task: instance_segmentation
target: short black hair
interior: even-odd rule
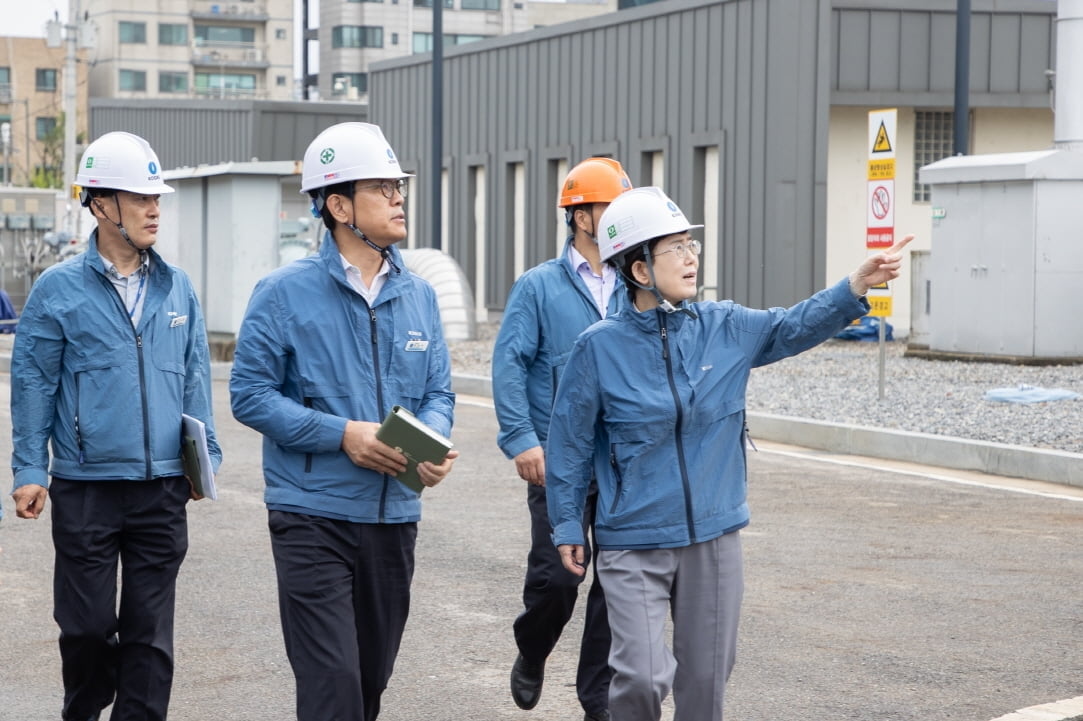
[[[115,189],[101,188],[84,188],[80,198],[80,202],[83,207],[89,207],[92,199],[116,196],[117,191]]]
[[[310,196],[314,201],[322,197],[323,201],[320,205],[320,216],[325,226],[328,230],[333,232],[338,223],[327,208],[326,200],[330,195],[337,194],[346,197],[352,198],[354,194],[355,181],[350,180],[314,189],[309,192]]]

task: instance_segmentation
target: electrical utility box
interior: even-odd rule
[[[932,185],[933,230],[931,240],[928,343],[931,352],[1002,357],[1015,360],[1083,360],[1083,323],[1079,323],[1083,300],[1083,151],[1053,149],[1046,151],[946,158],[920,169],[920,182]]]

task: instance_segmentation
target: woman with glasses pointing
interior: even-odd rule
[[[345,122],[327,129],[313,140],[303,158],[302,187],[327,229],[318,255],[298,260],[271,273],[256,285],[238,335],[230,387],[233,416],[264,435],[263,460],[270,534],[278,584],[281,622],[287,654],[296,679],[296,712],[298,721],[376,720],[408,616],[420,495],[394,478],[407,467],[404,455],[374,437],[379,424],[394,405],[402,405],[439,434],[450,435],[454,401],[450,386],[450,357],[444,340],[435,291],[426,281],[408,272],[395,245],[407,237],[404,203],[407,177],[378,125]],[[449,473],[458,451],[451,451],[441,464],[421,463],[417,471],[424,486],[435,486]]]
[[[750,369],[800,353],[831,337],[870,308],[864,297],[869,288],[897,277],[908,236],[887,251],[869,257],[845,279],[788,309],[753,310],[728,301],[690,303],[696,294],[700,244],[689,232],[698,229],[658,187],[636,188],[617,197],[599,219],[600,255],[623,275],[632,307],[597,323],[578,337],[564,373],[576,381],[559,385],[549,432],[546,481],[548,510],[562,563],[572,573],[583,573],[584,545],[581,509],[592,477],[598,488],[595,536],[599,550],[594,564],[606,591],[611,637],[609,710],[619,721],[657,721],[664,697],[674,692],[675,721],[722,721],[724,686],[734,664],[743,579],[740,530],[750,522],[746,500],[745,395]],[[666,619],[672,616],[673,648],[666,647]]]

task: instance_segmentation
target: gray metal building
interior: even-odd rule
[[[323,129],[340,122],[367,121],[368,107],[358,103],[172,99],[136,101],[124,99],[94,98],[90,104],[90,138],[96,138],[107,132],[121,130],[141,135],[154,147],[164,168],[172,168],[229,162],[300,160],[310,141]]]
[[[661,184],[695,222],[705,222],[704,282],[714,294],[758,306],[791,304],[820,288],[824,279],[827,129],[831,104],[951,108],[954,82],[955,0],[670,0],[561,26],[445,49],[443,144],[443,247],[460,262],[475,287],[479,309],[500,310],[517,272],[553,255],[560,219],[553,210],[563,171],[588,155],[609,155],[622,161],[636,184]],[[971,36],[971,107],[1040,107],[1050,101],[1046,69],[1054,67],[1054,3],[1047,0],[974,0]],[[435,235],[430,209],[431,57],[423,55],[378,64],[371,69],[370,102],[372,121],[382,126],[406,167],[420,175],[414,186],[412,235],[428,246]]]

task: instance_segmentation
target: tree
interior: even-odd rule
[[[51,188],[58,189],[62,188],[64,177],[61,164],[65,162],[64,155],[65,114],[61,112],[56,116],[54,127],[40,140],[40,163],[34,170],[31,185],[36,188]]]

